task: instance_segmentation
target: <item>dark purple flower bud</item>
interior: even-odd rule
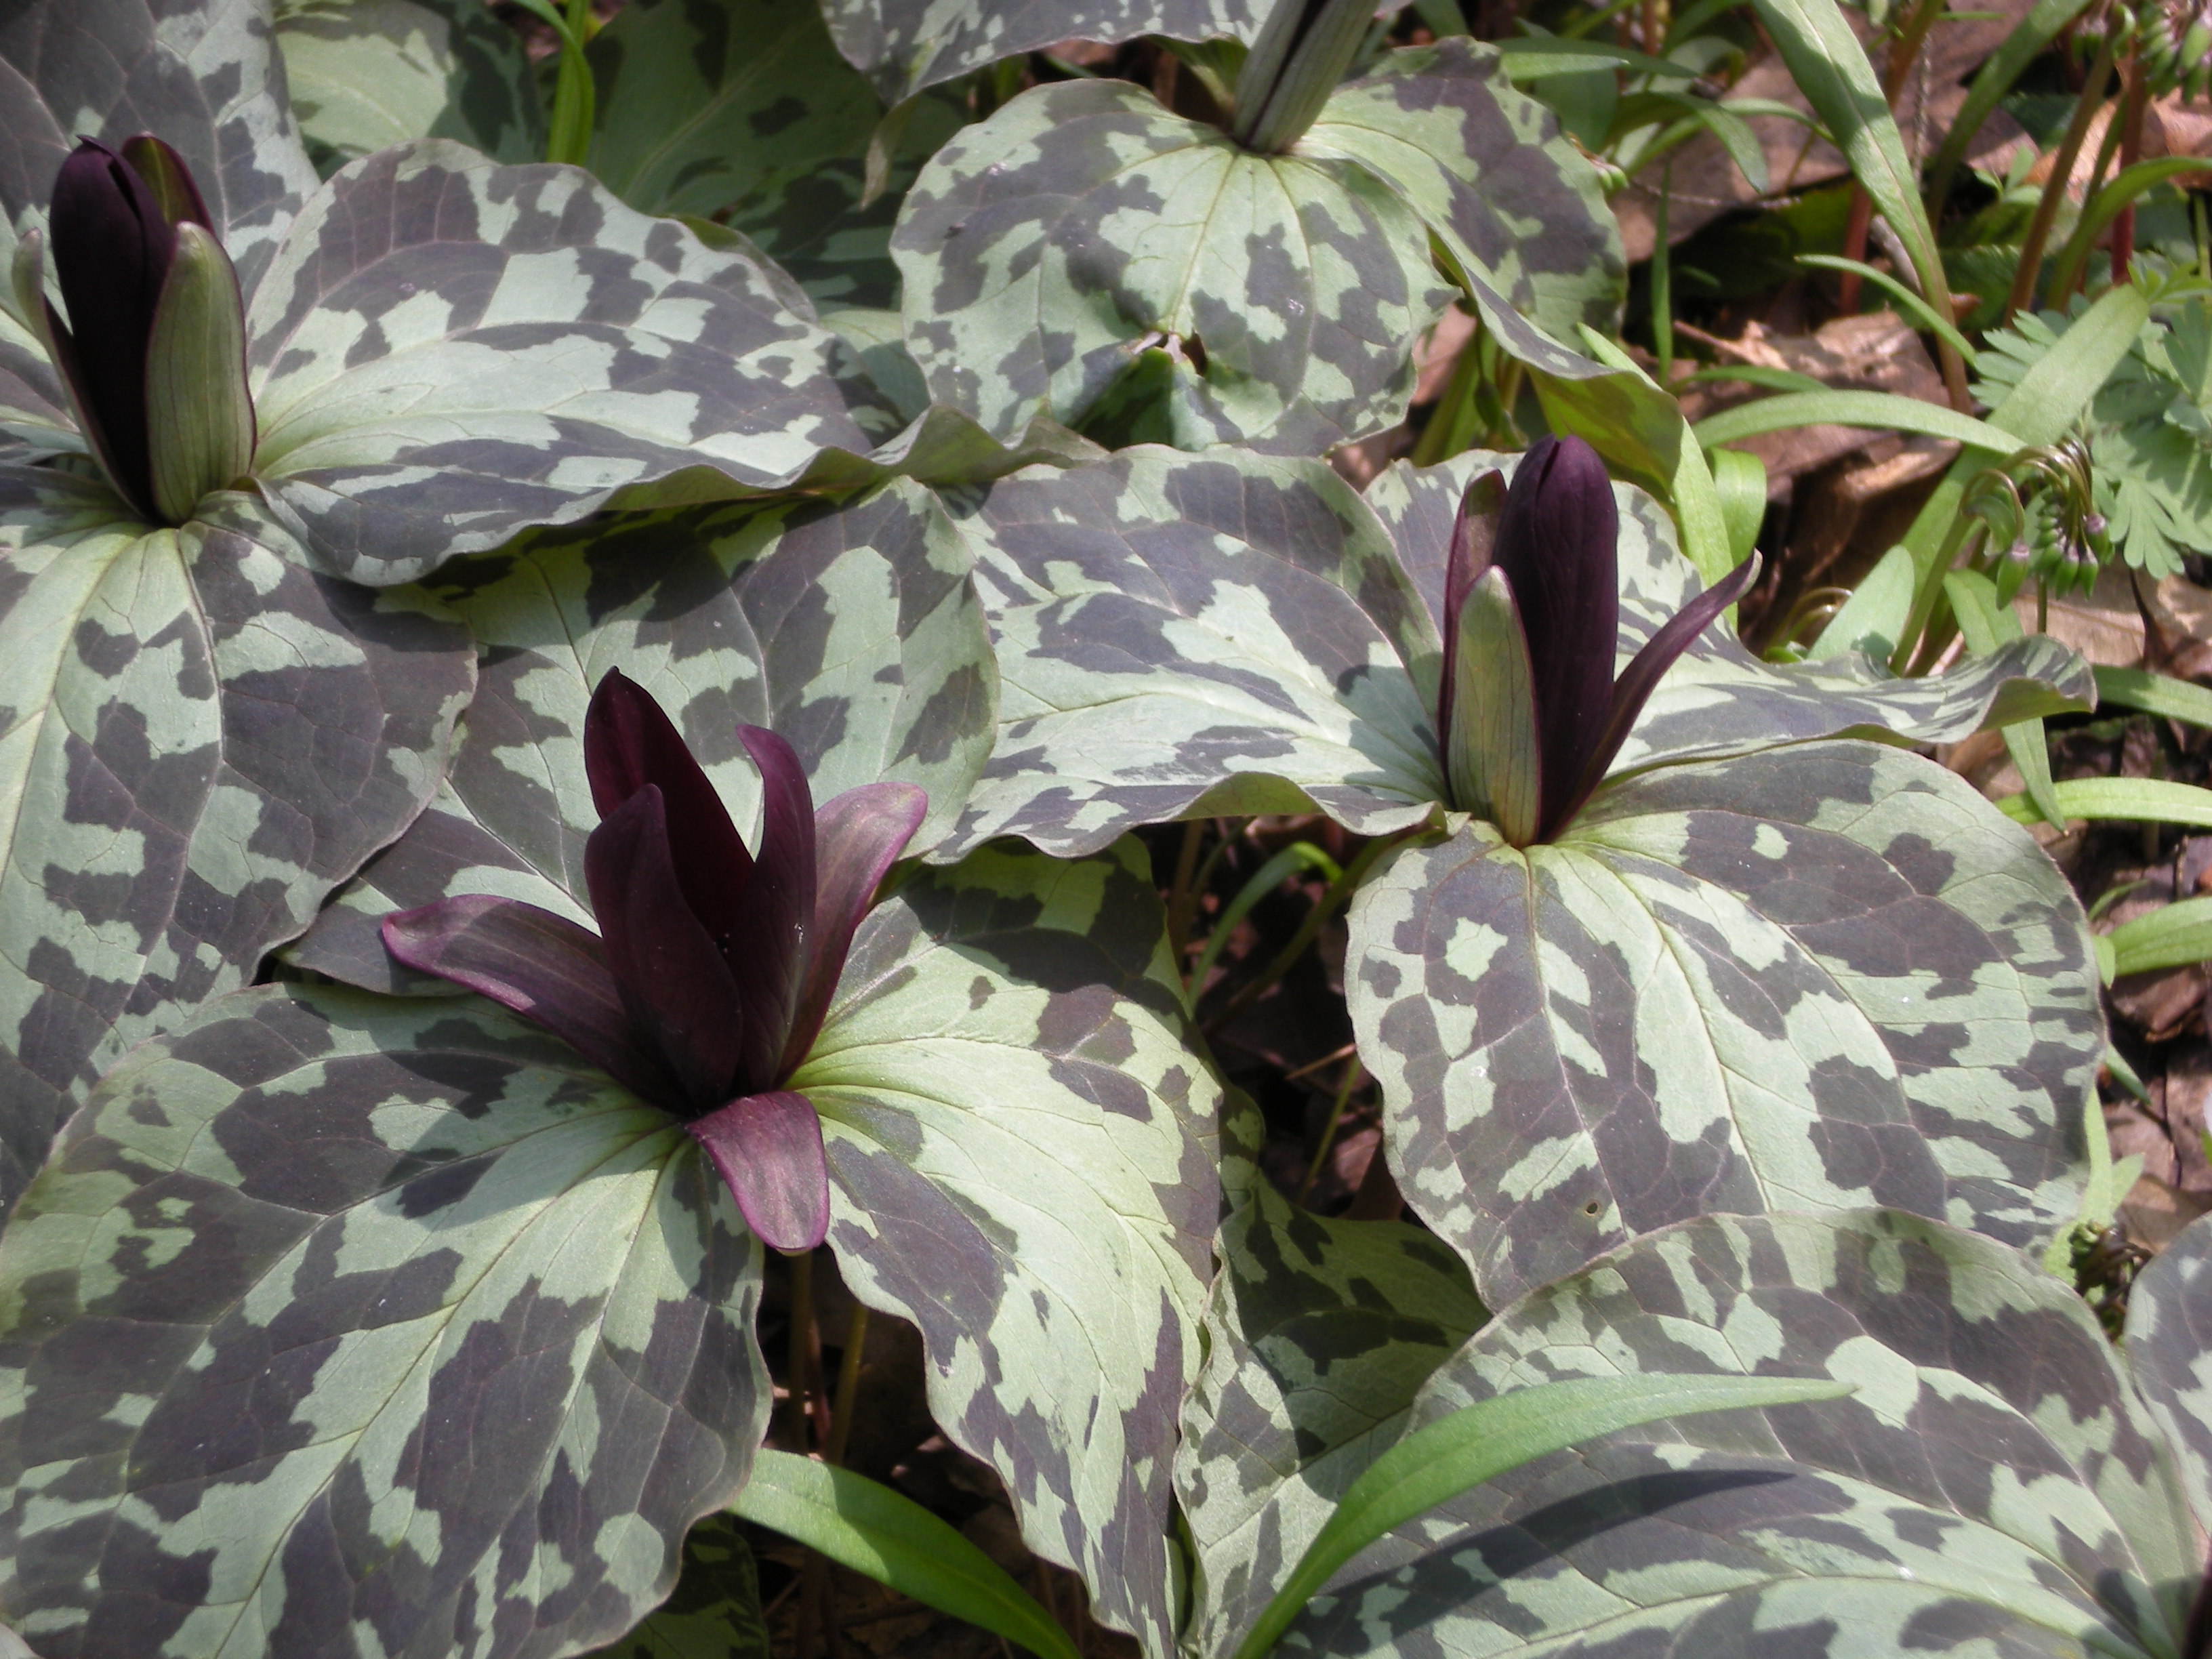
[[[910,784],[879,783],[846,792],[816,812],[803,766],[785,740],[762,727],[740,727],[738,736],[763,775],[763,829],[757,852],[747,849],[713,787],[667,716],[641,688],[613,671],[595,692],[583,733],[586,766],[602,821],[586,845],[586,878],[601,931],[599,937],[526,903],[482,896],[452,898],[386,918],[386,946],[404,963],[476,990],[559,1036],[618,1082],[679,1117],[721,1176],[756,1234],[778,1249],[811,1249],[827,1231],[827,1176],[817,1119],[804,1095],[782,1087],[814,1045],[860,919],[927,810],[926,794]]]
[[[201,495],[229,482],[250,466],[255,431],[246,381],[242,306],[234,276],[204,201],[181,156],[161,140],[140,134],[116,150],[88,138],[66,159],[56,180],[46,229],[48,249],[69,319],[46,306],[48,337],[87,439],[118,492],[138,515],[155,523],[179,523]]]
[[[1602,460],[1583,439],[1546,437],[1529,447],[1499,506],[1497,473],[1486,473],[1469,486],[1456,521],[1446,576],[1445,657],[1437,722],[1443,753],[1459,806],[1490,815],[1516,843],[1554,839],[1593,793],[1660,678],[1706,626],[1748,590],[1758,572],[1755,555],[1663,625],[1615,681],[1613,666],[1619,626],[1618,510]]]

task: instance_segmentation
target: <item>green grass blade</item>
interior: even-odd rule
[[[2053,787],[2058,808],[2067,819],[2144,821],[2212,829],[2212,790],[2164,780],[2107,777],[2060,781]],[[2037,811],[2023,794],[1999,799],[1994,805],[2015,821],[2027,824],[2037,821]]]
[[[1692,428],[1699,443],[1707,447],[1777,430],[1822,423],[1909,431],[1955,441],[1970,448],[2008,455],[2021,447],[2017,439],[1993,423],[1957,413],[1946,406],[1891,393],[1830,389],[1819,392],[1790,392],[1757,400],[1710,416]]]
[[[1261,1659],[1334,1573],[1367,1546],[1402,1523],[1470,1488],[1541,1456],[1600,1436],[1669,1417],[1732,1408],[1771,1407],[1836,1398],[1852,1392],[1852,1385],[1819,1379],[1639,1375],[1566,1381],[1522,1389],[1472,1406],[1417,1431],[1383,1455],[1355,1480],[1237,1649],[1234,1659]]]
[[[1921,326],[1952,345],[1970,368],[1977,363],[1978,351],[1953,323],[1939,316],[1918,295],[1891,274],[1863,262],[1832,255],[1810,253],[1798,255],[1800,264],[1856,274],[1882,289]]]
[[[1950,182],[1978,130],[2034,59],[2073,18],[2085,9],[2089,0],[2039,0],[2019,26],[2012,30],[1976,75],[1968,93],[1930,167],[1927,200],[1939,210],[1948,194]]]
[[[931,1607],[988,1630],[1045,1659],[1081,1659],[1070,1638],[1036,1600],[959,1532],[903,1495],[857,1474],[786,1452],[758,1451],[751,1479],[733,1508],[739,1516],[790,1536],[830,1559]]]
[[[2100,703],[2110,703],[2212,728],[2212,690],[2148,671],[2099,666],[2094,669]]]
[[[2107,936],[2112,950],[2114,975],[2212,961],[2212,896],[2193,896],[2172,903],[2116,927]]]

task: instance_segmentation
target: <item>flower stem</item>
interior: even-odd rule
[[[2115,60],[2117,27],[2105,33],[2063,137],[2054,156],[2052,171],[2039,198],[2021,250],[2020,260],[2000,324],[2008,325],[2017,312],[2032,301],[2045,247],[2060,205],[2066,196],[2073,168],[2099,107]]]

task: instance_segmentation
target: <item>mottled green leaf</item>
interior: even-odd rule
[[[276,514],[301,524],[319,557],[343,574],[377,583],[412,580],[454,554],[492,549],[530,525],[574,521],[607,504],[646,505],[781,487],[796,479],[828,447],[866,455],[896,422],[856,374],[840,379],[842,349],[830,334],[783,306],[786,280],[741,252],[712,249],[681,224],[635,213],[574,168],[499,166],[438,140],[374,155],[341,171],[307,204],[251,304],[248,334],[261,441],[254,467]]]
[[[1029,472],[994,485],[968,523],[1003,675],[999,742],[953,846],[1014,833],[1060,854],[1095,850],[1133,825],[1197,813],[1325,810],[1364,834],[1401,829],[1426,817],[1445,787],[1427,716],[1441,656],[1437,633],[1395,558],[1388,535],[1357,495],[1327,465],[1222,450],[1200,458],[1148,447],[1060,473]]]
[[[1409,1415],[1416,1425],[1532,1383],[1654,1373],[1830,1379],[1856,1386],[1854,1396],[1820,1403],[1679,1418],[1542,1460],[1409,1522],[1346,1569],[1288,1634],[1278,1652],[1501,1658],[1678,1655],[1702,1659],[1820,1659],[1901,1654],[2149,1659],[2174,1653],[2203,1563],[2173,1456],[2093,1316],[2069,1289],[2003,1245],[1942,1224],[1894,1212],[1700,1218],[1641,1240],[1510,1308],[1431,1377]]]
[[[520,37],[479,0],[277,0],[275,38],[283,58],[294,117],[319,170],[326,175],[364,154],[428,137],[452,137],[504,162],[541,160],[544,151],[544,113]]]
[[[105,490],[55,471],[0,468],[0,1204],[21,1192],[81,1085],[90,1082],[126,1048],[212,997],[251,981],[264,953],[305,928],[326,896],[413,819],[438,783],[475,676],[467,630],[421,595],[374,594],[309,572],[288,550],[204,522],[161,532],[114,523]]]
[[[1847,652],[1805,664],[1772,665],[1752,654],[1729,629],[1720,625],[1704,631],[1661,682],[1611,769],[1613,776],[1662,763],[1747,752],[1787,742],[1846,735],[1931,743],[1954,742],[1980,729],[2033,716],[2095,706],[2092,671],[2075,653],[2045,635],[2031,636],[1926,678],[1902,678],[1863,652]],[[1388,526],[1432,617],[1440,616],[1449,526],[1468,481],[1488,466],[1510,471],[1515,457],[1472,452],[1434,468],[1395,465],[1371,485],[1366,499]],[[1622,489],[1620,564],[1621,622],[1618,660],[1622,666],[1682,605],[1705,586],[1679,548],[1672,521],[1647,495]]]
[[[1601,194],[1598,173],[1565,137],[1547,106],[1510,88],[1498,50],[1455,37],[1432,46],[1387,53],[1366,75],[1339,88],[1298,147],[1302,155],[1337,156],[1360,165],[1397,191],[1465,270],[1474,271],[1518,312],[1545,329],[1571,340],[1578,323],[1609,331],[1615,325],[1627,289],[1618,226]]]
[[[582,765],[581,723],[592,688],[617,665],[668,709],[750,837],[757,808],[758,775],[737,739],[739,724],[766,725],[787,738],[807,765],[816,800],[889,776],[928,790],[931,811],[912,848],[929,847],[952,825],[991,743],[997,675],[963,542],[933,496],[914,484],[896,483],[848,504],[695,509],[533,534],[499,554],[448,568],[438,589],[474,631],[484,659],[461,744],[430,808],[329,908],[292,954],[301,964],[369,988],[430,988],[392,964],[375,930],[383,915],[451,895],[484,891],[522,899],[581,921],[587,912],[582,861],[584,841],[599,821]]]
[[[736,1495],[765,1425],[771,1395],[753,1336],[760,1255],[723,1188],[672,1120],[587,1070],[564,1045],[478,1001],[381,1000],[349,990],[269,987],[215,1003],[189,1029],[139,1049],[94,1093],[0,1245],[0,1599],[52,1655],[300,1652],[561,1655],[616,1637],[667,1595],[685,1527]]]
[[[1246,152],[1218,129],[1173,114],[1131,83],[1097,79],[1036,87],[952,137],[923,169],[908,197],[890,246],[905,282],[902,303],[908,343],[937,399],[972,412],[1001,434],[1041,412],[1076,425],[1128,368],[1134,350],[1165,340],[1194,368],[1176,405],[1179,447],[1235,440],[1286,453],[1314,453],[1401,419],[1413,388],[1413,343],[1450,298],[1430,261],[1426,230],[1396,194],[1359,165],[1300,152],[1269,157]]]
[[[696,1523],[686,1537],[677,1587],[667,1601],[627,1636],[586,1656],[585,1659],[774,1659],[762,1607],[756,1565],[739,1525],[727,1515],[714,1515]]]
[[[1183,1440],[1176,1455],[1176,1488],[1194,1547],[1192,1614],[1183,1633],[1187,1651],[1225,1656],[1361,1472],[1401,1434],[1415,1391],[1486,1319],[1459,1260],[1433,1236],[1405,1224],[1322,1218],[1291,1205],[1263,1182],[1224,1225],[1216,1247],[1222,1264],[1206,1313],[1207,1361],[1183,1410]]]
[[[1005,58],[1073,38],[1121,41],[1152,33],[1193,41],[1231,34],[1250,39],[1267,9],[1263,0],[1022,0],[1010,5],[1002,0],[822,0],[822,9],[841,52],[872,80],[887,105],[895,105],[925,88]]]
[[[830,1243],[857,1296],[914,1322],[922,1335],[932,1413],[952,1441],[998,1468],[1033,1551],[1084,1574],[1099,1620],[1136,1634],[1154,1659],[1174,1650],[1170,1517],[1177,1410],[1201,1358],[1197,1328],[1219,1205],[1218,1085],[1198,1054],[1145,850],[1126,840],[1105,856],[1073,863],[994,849],[912,880],[860,930],[822,1039],[791,1081],[820,1108],[833,1192]]]
[[[1878,744],[1826,741],[1652,771],[1608,786],[1555,842],[1515,851],[1481,823],[1389,856],[1353,899],[1346,982],[1363,1060],[1383,1085],[1385,1145],[1407,1201],[1474,1268],[1478,1289],[1492,1305],[1576,1267],[1626,1237],[1696,1214],[1881,1203],[2027,1243],[2071,1219],[2086,1170],[2077,1123],[2106,1044],[2086,921],[2069,884],[2032,841],[1948,770]]]
[[[2212,1228],[2192,1224],[2141,1273],[2130,1291],[2124,1345],[2141,1389],[2153,1413],[2168,1434],[2182,1466],[2191,1501],[2202,1522],[2212,1528]]]
[[[48,196],[62,161],[81,136],[115,144],[140,131],[153,131],[178,150],[191,170],[250,295],[316,179],[287,103],[283,67],[273,46],[267,0],[18,0],[0,14],[0,127],[10,139],[0,160],[0,265],[11,257],[16,239],[27,226],[44,223]]]
[[[828,160],[860,157],[883,111],[867,80],[839,57],[813,0],[632,0],[591,41],[588,54],[595,76],[597,118],[589,161],[593,173],[623,201],[646,213],[714,215],[745,198],[804,179]]]

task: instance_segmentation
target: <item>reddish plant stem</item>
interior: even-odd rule
[[[2138,51],[2132,46],[2122,70],[2123,103],[2118,118],[2122,125],[2116,175],[2124,174],[2128,167],[2141,159],[2148,101],[2146,79],[2142,71]],[[2136,205],[2132,200],[2123,206],[2112,224],[2111,236],[2111,268],[2113,285],[2126,284],[2135,243]]]

